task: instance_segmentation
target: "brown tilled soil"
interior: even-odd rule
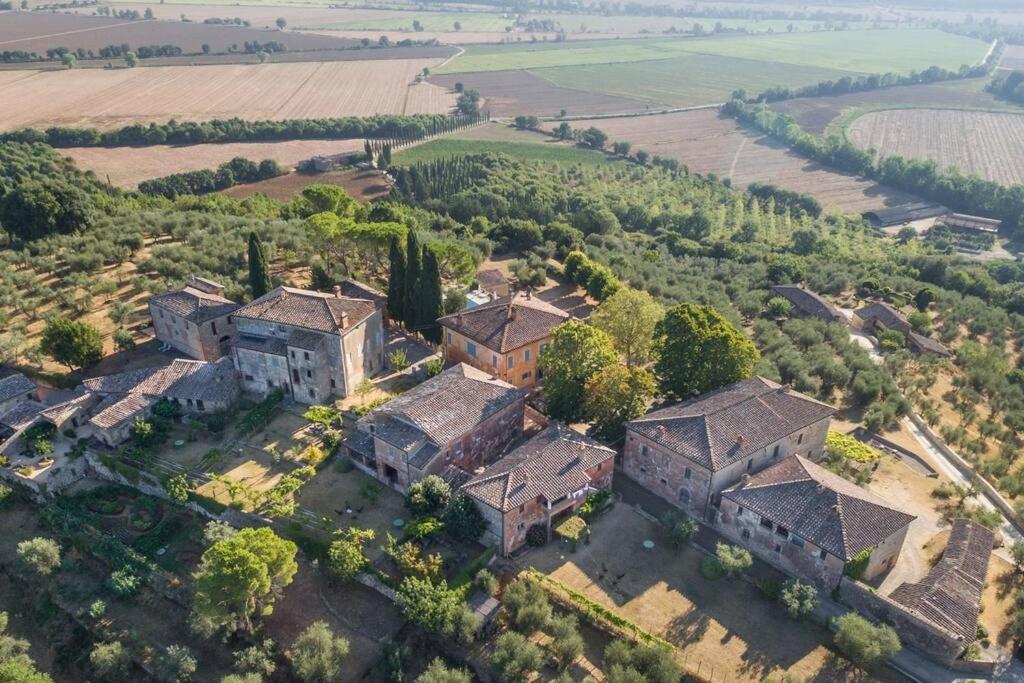
[[[555,116],[564,108],[568,114],[604,114],[643,111],[648,108],[664,106],[647,101],[576,90],[560,87],[532,73],[524,71],[497,71],[493,72],[463,73],[430,77],[430,82],[450,89],[458,82],[463,83],[465,88],[479,91],[486,101],[485,107],[495,116],[512,116],[522,114],[532,114],[540,116]]]
[[[593,125],[607,133],[612,140],[625,140],[632,143],[634,149],[643,149],[649,153],[677,159],[693,171],[732,179],[735,186],[744,187],[754,182],[772,183],[786,189],[814,195],[826,209],[834,208],[849,212],[861,212],[914,200],[912,196],[854,176],[833,171],[797,155],[767,138],[739,128],[733,119],[720,116],[717,110],[709,109],[658,115],[579,121],[571,122],[574,128]]]
[[[244,50],[244,43],[255,41],[263,43],[273,41],[284,43],[290,50],[315,50],[358,46],[358,41],[332,36],[265,30],[235,26],[188,22],[152,20],[133,21],[71,14],[13,12],[5,14],[0,24],[0,51],[19,50],[42,53],[49,49],[60,47],[98,51],[105,46],[126,43],[134,48],[145,45],[176,45],[186,52],[200,52],[203,44],[208,44],[213,52],[228,51],[234,44],[236,52]]]
[[[928,105],[955,108],[981,108],[1006,105],[982,90],[984,83],[972,80],[909,86],[901,86],[868,92],[816,98],[799,98],[771,104],[773,110],[793,116],[804,130],[816,134],[822,134],[830,123],[845,110],[850,108],[892,105],[919,106]]]
[[[390,189],[377,171],[335,171],[324,173],[302,173],[294,172],[275,178],[251,184],[235,186],[222,193],[237,198],[242,198],[259,193],[265,193],[272,199],[287,201],[311,184],[326,183],[339,185],[345,189],[348,194],[360,201],[367,202],[385,195]]]

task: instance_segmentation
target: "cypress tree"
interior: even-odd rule
[[[387,294],[387,306],[390,317],[397,322],[401,322],[405,320],[404,313],[405,281],[407,264],[406,263],[406,256],[399,238],[396,236],[391,238],[390,249],[390,264]]]
[[[265,252],[262,244],[255,232],[250,232],[248,243],[248,260],[250,285],[254,298],[259,298],[271,290],[271,280]]]
[[[408,329],[415,329],[421,320],[418,314],[418,298],[417,293],[422,267],[422,247],[420,243],[418,234],[410,229],[407,239],[406,273],[403,285],[404,292],[403,303],[403,321]]]
[[[419,320],[418,324],[425,339],[434,344],[439,344],[441,340],[441,327],[435,323],[442,314],[442,291],[438,260],[434,252],[427,247],[423,251],[423,263],[417,291],[418,297],[417,315]]]

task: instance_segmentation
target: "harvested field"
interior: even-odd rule
[[[5,92],[0,104],[0,126],[7,130],[30,126],[74,125],[112,128],[138,122],[239,117],[252,120],[383,114],[444,113],[454,108],[454,94],[428,83],[414,84],[414,77],[426,66],[435,66],[439,60],[388,60],[191,67],[156,67],[144,69],[55,71],[51,72],[4,72],[0,77]]]
[[[460,81],[468,89],[477,89],[486,100],[485,106],[494,116],[512,116],[522,114],[532,114],[542,116],[555,116],[564,108],[569,114],[603,114],[641,111],[657,104],[651,101],[607,95],[561,87],[533,73],[525,71],[496,71],[431,77],[430,82],[450,89]]]
[[[720,116],[716,109],[657,115],[572,122],[574,127],[597,126],[608,134],[611,140],[623,140],[633,143],[633,149],[643,149],[650,153],[677,159],[693,171],[731,178],[735,186],[744,187],[753,182],[772,183],[793,191],[813,194],[825,208],[857,213],[913,200],[912,196],[851,175],[836,172],[801,157],[765,137],[739,128],[734,120]]]
[[[214,168],[235,157],[244,157],[255,161],[273,159],[286,168],[315,155],[332,155],[363,150],[363,139],[347,140],[301,140],[274,142],[211,144],[188,146],[155,146],[137,149],[128,147],[116,148],[91,147],[62,149],[62,153],[73,158],[81,169],[94,171],[99,178],[108,178],[114,185],[134,189],[141,181],[180,172]]]
[[[532,72],[559,86],[595,93],[651,101],[673,108],[726,102],[734,90],[743,89],[753,94],[781,84],[797,87],[849,76],[847,72],[830,69],[714,55],[692,54],[671,59],[613,64],[585,65],[538,69]],[[573,111],[589,113],[586,109],[574,106]]]
[[[981,41],[932,30],[869,30],[853,32],[828,32],[716,37],[632,40],[579,43],[529,43],[502,46],[488,45],[472,47],[440,69],[438,73],[457,73],[648,61],[677,57],[689,54],[703,54],[840,70],[854,73],[907,72],[937,65],[953,69],[980,61],[988,50],[988,44]]]
[[[799,98],[771,104],[773,110],[793,116],[803,129],[814,134],[823,134],[832,123],[845,112],[856,109],[864,109],[905,106],[909,107],[924,106],[977,109],[1015,109],[1012,105],[995,98],[983,89],[990,79],[974,79],[959,81],[894,87],[867,92],[823,97]]]
[[[342,21],[354,21],[394,13],[381,10],[337,8],[324,5],[318,6],[308,2],[300,5],[280,4],[202,4],[183,2],[150,3],[140,2],[107,3],[118,10],[134,10],[144,14],[146,9],[151,9],[156,19],[178,21],[183,14],[190,21],[200,23],[207,19],[228,19],[239,18],[251,22],[252,28],[264,28],[276,30],[276,18],[284,17],[289,31],[301,25],[309,25]],[[94,14],[96,7],[82,7],[72,10],[82,14]]]
[[[1024,69],[1024,46],[1008,45],[1005,49],[1000,65],[1003,69]]]
[[[954,166],[964,171],[1007,185],[1024,182],[1024,114],[928,109],[895,109],[865,114],[853,122],[847,132],[848,138],[861,149],[876,149],[880,155],[932,160],[942,168]]]
[[[98,52],[103,47],[125,43],[133,47],[142,45],[169,44],[178,46],[186,53],[202,53],[202,45],[208,44],[213,52],[226,52],[234,46],[240,51],[246,41],[280,41],[291,50],[317,50],[355,47],[359,42],[338,37],[261,30],[236,26],[214,25],[176,21],[134,21],[70,14],[13,12],[5,15],[0,25],[0,51],[20,50],[44,54],[46,50],[61,47]]]
[[[221,193],[238,199],[262,193],[273,199],[287,201],[311,184],[327,183],[342,186],[349,195],[365,203],[386,195],[390,190],[390,186],[383,180],[378,172],[373,170],[355,171],[333,171],[325,173],[302,173],[296,172],[251,184],[239,185],[225,190]]]

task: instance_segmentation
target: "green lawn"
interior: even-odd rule
[[[414,20],[418,20],[422,25],[424,31],[433,32],[453,32],[455,22],[459,22],[462,31],[501,32],[513,24],[513,20],[500,13],[466,12],[427,12],[393,11],[390,16],[321,25],[312,28],[331,30],[412,30]]]
[[[776,85],[800,86],[843,77],[847,72],[822,68],[774,63],[709,55],[688,55],[672,59],[635,63],[572,66],[530,70],[535,74],[564,87],[619,96],[646,99],[672,106],[693,106],[727,101],[732,92],[742,88],[753,94]]]
[[[395,162],[403,164],[409,164],[451,157],[487,153],[501,153],[518,160],[539,162],[548,164],[602,166],[614,164],[616,160],[596,151],[555,143],[538,143],[467,140],[448,138],[442,138],[395,153]]]
[[[438,69],[436,73],[453,73],[621,63],[675,58],[691,54],[707,54],[794,65],[843,70],[856,73],[898,72],[903,73],[936,65],[954,69],[965,63],[973,64],[981,60],[988,46],[982,41],[928,29],[916,30],[875,30],[693,38],[615,40],[589,41],[585,44],[570,42],[472,46],[462,55]]]

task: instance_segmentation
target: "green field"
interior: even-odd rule
[[[409,164],[464,155],[488,153],[501,153],[518,160],[539,162],[549,164],[599,166],[606,166],[614,164],[616,160],[600,152],[554,143],[539,143],[468,140],[449,138],[442,138],[397,152],[394,157],[396,163]]]
[[[436,73],[456,73],[622,63],[667,59],[693,54],[707,54],[794,65],[843,70],[855,73],[908,72],[936,65],[952,69],[981,61],[989,47],[984,42],[929,29],[915,30],[875,30],[694,38],[614,40],[592,41],[582,44],[569,42],[471,46],[462,55],[438,69]]]
[[[682,107],[725,102],[736,89],[744,89],[754,94],[776,85],[800,86],[840,78],[850,74],[836,70],[708,55],[688,55],[672,59],[644,62],[641,67],[636,63],[572,66],[530,70],[534,73],[560,86],[612,95],[650,100],[671,106]]]

